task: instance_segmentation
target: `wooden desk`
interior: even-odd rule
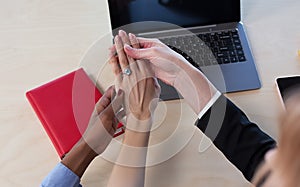
[[[109,25],[106,1],[102,0],[76,1],[72,0],[58,1],[31,1],[19,0],[2,2],[0,8],[0,62],[1,66],[0,75],[0,118],[1,122],[0,131],[0,182],[1,186],[37,186],[59,160],[56,153],[37,118],[25,98],[25,91],[77,68],[86,50],[95,40],[109,31]],[[263,129],[276,138],[277,130],[277,117],[280,110],[280,103],[276,92],[274,80],[278,76],[290,74],[300,74],[300,59],[297,55],[297,49],[300,49],[300,2],[296,0],[264,0],[244,0],[242,4],[243,10],[242,14],[263,86],[260,90],[229,94],[228,96],[248,114],[251,119],[259,124]],[[146,186],[244,186],[248,185],[239,172],[212,146],[203,153],[199,153],[199,145],[203,136],[192,125],[196,117],[184,103],[183,110],[177,110],[178,102],[174,101],[161,106],[159,110],[174,114],[183,114],[181,135],[174,135],[174,144],[186,134],[194,134],[181,151],[166,161],[147,169]],[[99,157],[91,165],[81,181],[86,186],[104,186],[110,174],[113,164]],[[162,126],[150,136],[152,145],[165,139],[175,131],[172,119],[166,118]],[[150,159],[160,155],[159,152],[153,152]],[[99,62],[105,60],[106,56],[100,56]],[[105,87],[108,82],[100,86]]]

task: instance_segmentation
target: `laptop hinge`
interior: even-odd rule
[[[200,29],[204,29],[213,28],[217,26],[218,25],[205,25],[207,26],[202,26],[192,27],[184,28],[172,29],[159,31],[147,32],[136,34],[139,36],[145,36],[154,35],[168,33],[175,33],[180,32],[178,33],[184,32],[196,30]]]

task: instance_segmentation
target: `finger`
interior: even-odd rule
[[[99,114],[110,104],[112,99],[112,94],[113,96],[115,88],[114,86],[110,86],[105,92],[97,103],[96,106],[96,110],[98,115]]]
[[[140,49],[132,48],[131,46],[127,45],[125,45],[124,48],[125,53],[129,56],[135,59],[146,59],[150,60],[154,55],[155,57],[155,50],[152,49],[154,48],[144,48]]]
[[[100,121],[106,121],[106,119],[111,120],[113,121],[112,125],[107,125],[110,123],[103,123],[103,124],[106,129],[112,136],[115,131],[119,121],[118,116],[121,115],[124,117],[122,110],[123,107],[124,93],[121,89],[118,93],[115,97],[111,102],[104,110],[104,116],[102,116],[102,120]]]
[[[122,72],[128,65],[127,56],[124,51],[123,43],[120,37],[118,36],[116,36],[114,42],[115,42],[118,58],[121,69]]]
[[[115,76],[117,76],[121,73],[121,69],[120,64],[119,65],[118,59],[115,55],[115,50],[113,49],[111,49],[109,55],[109,62],[108,62],[110,65]]]
[[[109,51],[110,53],[109,58],[114,57],[112,56],[117,56],[116,46],[115,45],[111,45],[113,46],[109,47]]]
[[[119,30],[119,35],[124,45],[127,44],[127,45],[131,45],[131,43],[129,39],[129,37],[128,37],[126,32],[122,30]]]
[[[149,38],[137,37],[138,42],[141,48],[150,48],[156,46],[164,46],[164,44],[158,39],[153,38]]]
[[[124,99],[124,91],[120,89],[119,89],[118,93],[115,98],[112,102],[111,104],[115,113],[120,111],[123,107]]]
[[[133,47],[134,48],[139,49],[140,47],[139,42],[134,34],[130,33],[129,32],[129,36],[128,34],[130,42]]]
[[[122,85],[123,79],[123,75],[121,73],[117,76],[116,77],[114,82],[115,86],[115,91],[118,92]]]
[[[121,38],[124,45],[131,45],[131,43],[129,37],[128,37],[126,32],[122,30],[120,30],[119,33],[120,38]],[[133,58],[129,56],[125,53],[128,61],[130,65],[131,64],[136,62],[134,60]]]
[[[126,111],[125,110],[122,110],[118,111],[115,115],[115,116],[117,120],[117,122],[122,121],[123,121],[123,119],[126,115]]]
[[[117,57],[114,56],[110,57],[109,62],[109,63],[112,69],[112,71],[116,77],[117,76],[121,73],[121,68],[119,63]]]

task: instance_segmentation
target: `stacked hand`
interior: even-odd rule
[[[126,55],[131,58],[138,59],[148,60],[150,65],[154,72],[155,76],[164,82],[176,88],[191,107],[192,107],[196,114],[199,114],[200,112],[209,101],[217,92],[216,88],[212,85],[208,79],[198,69],[193,66],[182,56],[174,51],[157,39],[136,38],[134,35],[130,34],[132,41],[136,41],[140,46],[141,48],[132,47],[128,45],[125,45],[125,49]]]
[[[115,37],[115,44],[111,51],[110,63],[112,67],[113,72],[116,77],[116,84],[108,89],[103,95],[96,105],[94,113],[92,114],[88,128],[83,136],[86,143],[98,154],[102,153],[110,142],[116,129],[118,122],[126,116],[125,126],[126,124],[129,129],[136,131],[150,131],[153,113],[157,105],[160,92],[160,87],[159,85],[149,62],[144,60],[135,60],[126,54],[123,47],[131,45],[135,49],[141,48],[139,42],[135,36],[130,34],[129,37],[124,31],[120,31],[118,36]],[[167,59],[168,55],[167,55],[170,49],[163,44],[157,41],[157,46],[161,46],[166,52],[166,58],[165,62],[167,67],[170,59]],[[173,74],[177,71],[175,67],[169,74]],[[137,127],[144,125],[146,126],[142,128]]]
[[[145,169],[147,154],[147,149],[149,141],[149,137],[152,123],[153,113],[157,105],[160,92],[160,86],[159,86],[149,62],[144,60],[135,60],[129,56],[124,51],[124,46],[131,45],[135,48],[139,48],[140,47],[137,40],[132,35],[128,36],[124,31],[120,31],[118,35],[114,39],[115,44],[111,52],[110,64],[116,77],[116,86],[117,90],[124,90],[124,105],[123,107],[126,118],[125,124],[126,126],[125,134],[123,140],[123,145],[120,151],[117,162],[125,165],[126,167],[119,165],[115,165],[108,183],[108,186],[124,186],[124,181],[126,181],[125,186],[135,187],[136,186],[144,186],[145,174]]]
[[[111,51],[110,62],[113,72],[116,77],[116,85],[108,89],[96,105],[94,114],[92,115],[89,126],[83,136],[86,144],[93,150],[95,156],[102,153],[110,142],[116,129],[117,123],[126,115],[126,120],[124,124],[127,125],[127,129],[137,132],[148,132],[151,128],[153,113],[157,105],[160,92],[160,86],[158,85],[156,77],[179,90],[182,95],[187,101],[197,114],[199,113],[215,91],[211,84],[200,71],[196,69],[180,55],[156,39],[137,38],[132,34],[127,35],[124,31],[120,31],[118,36],[114,39],[115,44]],[[141,146],[147,145],[147,138],[142,136]],[[129,138],[129,144],[136,144],[136,133],[134,139]]]
[[[116,130],[117,125],[119,122],[116,115],[116,111],[120,110],[122,107],[124,97],[124,93],[120,90],[116,96],[115,91],[115,87],[111,85],[108,89],[97,103],[94,111],[90,119],[88,127],[83,136],[84,140],[97,154],[101,154],[106,148],[110,142]]]
[[[114,109],[119,109],[122,107],[123,99],[124,94],[120,91],[114,99],[114,87],[110,87],[103,95],[100,100],[96,104],[94,112],[91,117],[87,129],[83,135],[83,139],[81,139],[63,159],[62,163],[66,166],[78,176],[81,177],[90,163],[95,157],[103,152],[106,148],[110,142],[115,132],[118,121],[114,111]]]
[[[160,87],[157,81],[151,68],[149,63],[143,60],[135,60],[125,54],[124,49],[124,45],[131,45],[135,48],[139,48],[138,41],[132,35],[128,37],[128,36],[124,31],[120,31],[118,36],[114,38],[115,46],[111,51],[110,62],[114,73],[116,77],[116,88],[124,91],[124,109],[127,117],[126,124],[128,125],[129,118],[131,124],[136,123],[141,123],[144,121],[148,121],[152,119],[152,114],[157,105],[158,100],[160,92]]]
[[[182,56],[174,51],[157,39],[136,38],[134,35],[130,34],[134,41],[138,42],[141,48],[142,49],[133,48],[128,45],[125,46],[125,51],[128,56],[137,59],[146,59],[150,61],[151,66],[154,71],[156,77],[160,79],[167,84],[173,86],[176,79],[185,67],[185,66],[192,67]]]

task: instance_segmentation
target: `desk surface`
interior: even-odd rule
[[[0,83],[1,87],[0,96],[0,151],[0,182],[1,186],[37,186],[59,160],[56,153],[37,118],[25,98],[25,91],[77,68],[86,50],[95,40],[109,31],[108,14],[105,1],[96,0],[82,1],[67,0],[63,1],[32,1],[20,0],[18,1],[4,1],[0,7]],[[263,86],[260,90],[235,93],[227,95],[249,115],[250,119],[258,123],[261,128],[276,138],[277,130],[277,117],[281,108],[274,81],[277,76],[292,74],[300,74],[300,59],[297,55],[297,49],[300,49],[300,1],[294,0],[243,0],[242,5],[242,18],[246,28]],[[182,110],[177,110],[178,102],[174,101],[160,106],[160,110],[165,111],[166,117],[168,113],[186,116],[179,124],[185,124],[180,135],[173,134],[175,128],[172,124],[174,119],[162,119],[165,125],[160,126],[151,136],[151,145],[163,140],[169,136],[174,135],[173,143],[180,141],[182,136],[192,134],[182,149],[164,162],[147,168],[146,181],[146,186],[200,186],[244,186],[248,185],[239,172],[212,146],[204,152],[199,152],[199,142],[208,142],[192,125],[196,117],[183,102]],[[92,163],[81,182],[86,186],[105,186],[113,165],[104,159],[100,157]],[[100,57],[99,62],[106,58]],[[107,87],[105,83],[102,87]]]

